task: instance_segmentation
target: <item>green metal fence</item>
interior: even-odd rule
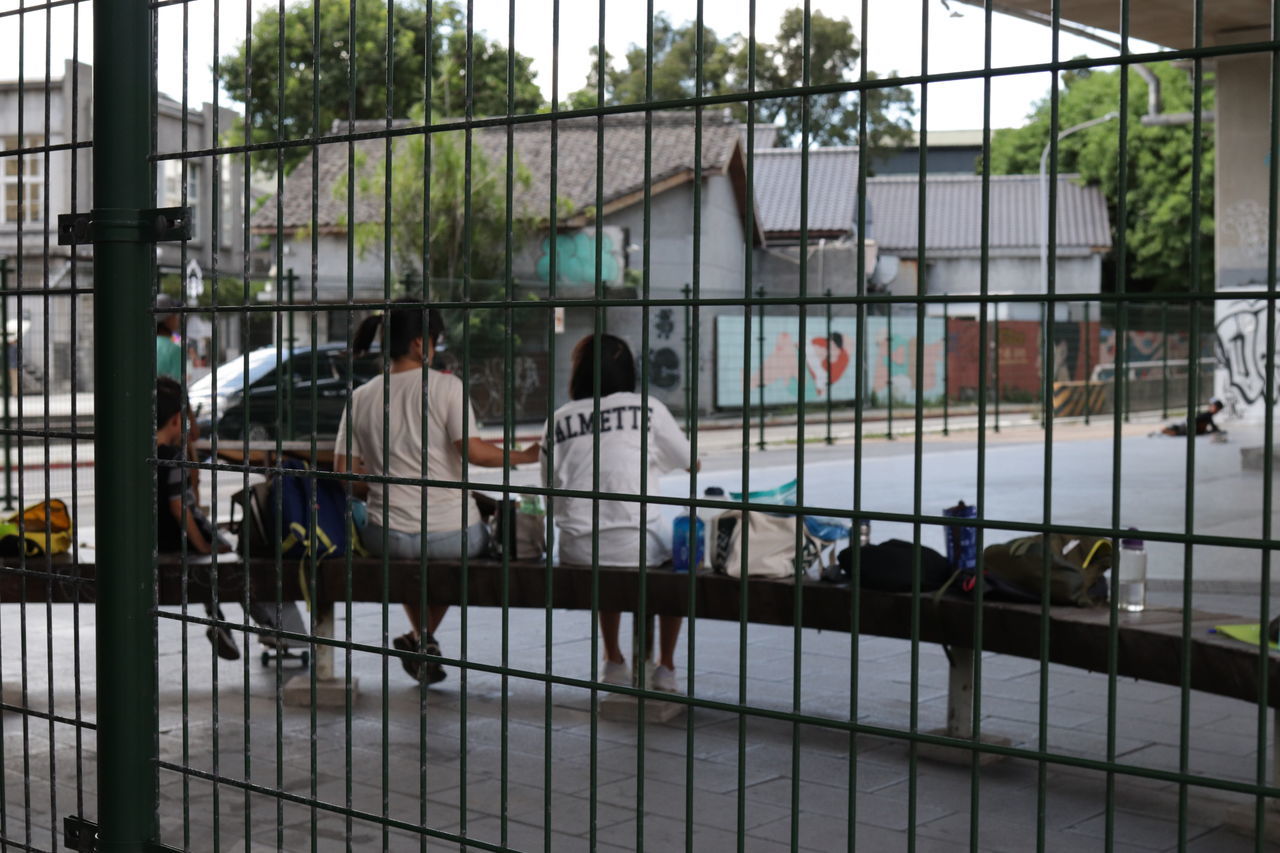
[[[52,513],[1,531],[0,638],[5,779],[0,789],[0,849],[29,850],[1107,849],[1271,849],[1280,833],[1277,660],[1266,644],[1271,602],[1279,43],[1271,4],[1118,2],[1105,18],[1084,3],[919,2],[890,27],[877,0],[768,18],[756,4],[479,4],[318,0],[232,8],[215,0],[56,2],[0,8],[0,53],[14,56],[13,85],[0,81],[0,303],[6,511],[62,498],[76,526],[62,549]],[[1097,538],[1113,544],[1109,595],[1075,608],[1051,582]],[[998,585],[995,545],[1033,534],[1061,535],[1020,590]],[[949,154],[932,119],[959,97],[973,115],[972,172],[939,174]],[[1023,129],[997,132],[996,109],[1022,79],[1043,80],[1045,96]],[[1146,610],[1128,612],[1116,582],[1133,558],[1120,540],[1147,542]],[[938,589],[935,561],[971,532],[977,564]],[[903,541],[893,579],[858,537]],[[1198,414],[1214,396],[1229,432],[1197,437]],[[694,551],[701,523],[707,564],[674,572],[669,552]],[[943,50],[981,32],[981,60]],[[613,64],[570,80],[587,51]],[[172,406],[156,377],[168,371],[185,396]],[[898,73],[879,61],[908,43]],[[357,331],[382,314],[372,346]],[[1044,53],[1006,52],[1021,37]]]

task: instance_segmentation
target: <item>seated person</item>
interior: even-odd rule
[[[480,437],[474,413],[459,377],[429,370],[443,331],[443,321],[438,311],[407,305],[368,317],[356,332],[352,347],[358,354],[369,351],[380,332],[390,360],[389,376],[378,376],[356,389],[340,423],[335,444],[335,471],[363,473],[399,479],[462,481],[465,460],[482,467],[501,467],[504,463],[504,448]],[[360,540],[373,555],[412,560],[421,556],[450,559],[484,554],[490,545],[489,531],[470,493],[462,489],[401,483],[358,484],[367,487],[367,521]],[[392,640],[396,650],[442,654],[434,635],[449,605],[429,604],[425,627],[417,604],[404,603],[412,630]],[[439,663],[400,657],[408,675],[429,685],[447,677]],[[512,464],[538,461],[538,443],[509,455]],[[422,535],[424,498],[426,510],[426,536]],[[424,442],[427,471],[423,472]]]
[[[595,336],[584,337],[573,349],[569,389],[570,402],[558,409],[547,426],[545,446],[553,449],[553,471],[548,464],[548,449],[543,449],[543,475],[546,485],[560,489],[641,495],[641,472],[648,467],[648,490],[656,493],[659,473],[692,468],[688,441],[666,406],[659,400],[636,393],[635,359],[624,340],[608,334],[600,336],[599,405],[595,399]],[[660,535],[664,517],[659,506],[648,506],[646,527],[642,527],[642,501],[600,501],[597,516],[591,499],[559,497],[553,499],[561,562],[572,565],[639,566],[642,536],[646,540],[645,562],[652,567],[670,559],[670,550]],[[633,683],[618,641],[620,612],[600,611],[599,618],[605,657],[602,681],[627,687]],[[660,655],[651,686],[655,690],[677,693],[674,654],[682,623],[680,616],[660,615]],[[642,454],[646,403],[648,408],[647,455]],[[598,478],[595,464],[597,443],[599,464]],[[598,533],[594,549],[592,535]]]
[[[216,548],[219,553],[230,551],[230,545],[218,535],[197,505],[195,494],[181,466],[160,464],[156,468],[157,514],[156,519],[158,553],[181,553],[185,531],[187,553],[209,554]],[[177,380],[162,375],[156,379],[156,451],[158,460],[175,462],[185,458],[182,413],[186,409],[188,419],[192,420],[182,389]],[[229,660],[239,659],[239,650],[230,632],[224,625],[209,626],[207,634],[219,657]],[[208,613],[219,620],[224,620],[223,613],[208,601],[205,606]]]

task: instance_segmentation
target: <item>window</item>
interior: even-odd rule
[[[158,164],[157,183],[161,207],[177,207],[183,205],[182,187],[183,161],[175,160],[165,160]],[[203,164],[188,161],[185,166],[186,176],[186,205],[192,209],[193,213],[191,226],[192,240],[198,239],[199,211]]]
[[[21,156],[14,155],[0,156],[0,223],[16,223],[20,221],[34,223],[43,221],[44,153],[29,153]],[[40,136],[2,136],[0,140],[0,150],[9,151],[25,148],[34,148],[44,145],[44,138]]]

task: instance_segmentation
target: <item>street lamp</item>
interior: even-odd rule
[[[1048,180],[1046,171],[1052,140],[1045,145],[1042,152],[1039,169],[1042,219],[1040,231],[1040,266],[1042,293],[1048,293],[1048,279],[1049,205]],[[1104,115],[1062,130],[1056,137],[1059,142],[1072,134],[1120,117],[1118,111],[1111,111]]]

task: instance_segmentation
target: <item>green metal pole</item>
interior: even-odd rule
[[[894,440],[893,427],[893,394],[892,375],[893,365],[892,358],[893,346],[892,329],[893,303],[891,302],[887,305],[886,324],[886,385],[887,407],[887,439]]]
[[[758,449],[763,451],[765,447],[765,425],[764,390],[765,386],[764,367],[764,305],[761,301],[759,305],[758,340],[757,354],[759,374],[758,395],[759,406]],[[765,294],[765,288],[761,285],[757,290],[757,295],[762,301]]]
[[[295,311],[295,289],[298,277],[293,269],[289,268],[286,272],[285,277],[288,297],[288,347],[291,369],[285,373],[285,433],[290,441],[295,439],[293,419],[293,388],[295,383],[293,377],[297,370],[297,365],[291,357],[296,346]]]
[[[832,330],[832,303],[828,301],[825,306],[826,312],[826,350],[824,357],[827,371],[826,390],[826,432],[825,443],[829,445],[833,444],[832,431],[832,385],[830,373],[831,365],[830,361]],[[832,292],[829,287],[825,292],[826,298],[830,300]],[[800,433],[803,435],[803,425]]]
[[[944,356],[943,360],[944,372],[944,382],[943,405],[944,422],[943,435],[949,437],[949,307],[949,303],[943,302],[943,315],[944,325],[943,330]]]
[[[154,582],[155,512],[153,472],[148,460],[154,453],[154,316],[150,285],[154,278],[155,251],[136,227],[142,211],[153,206],[150,152],[150,6],[146,0],[100,0],[94,15],[94,43],[104,50],[111,45],[111,61],[97,63],[94,76],[94,184],[95,467],[99,498],[95,515],[99,577],[96,617],[97,721],[99,852],[145,851],[157,840],[156,701],[157,681],[153,586]]]
[[[1045,348],[1045,343],[1048,339],[1048,303],[1040,303],[1040,341],[1042,356],[1042,373],[1040,386],[1042,395],[1041,408],[1040,428],[1046,431],[1052,404],[1051,395],[1047,395],[1046,388],[1051,388],[1054,366],[1052,361],[1053,351]]]
[[[1162,418],[1168,418],[1168,301],[1161,301],[1161,324],[1162,334],[1161,338],[1162,362]],[[1188,348],[1188,373],[1195,363],[1194,369],[1198,369],[1198,353],[1193,353],[1192,348]]]
[[[693,293],[690,284],[686,284],[680,289],[686,301],[683,307],[684,331],[684,364],[685,376],[683,382],[685,410],[685,424],[686,432],[691,432],[693,428],[693,405],[690,378],[694,369],[693,360],[692,340],[693,332],[691,325],[691,307],[688,301]]]
[[[1091,412],[1090,378],[1091,368],[1089,350],[1089,342],[1091,338],[1090,321],[1091,311],[1090,313],[1091,303],[1086,301],[1084,305],[1084,331],[1085,335],[1083,344],[1085,364],[1085,406],[1084,421],[1085,425],[1089,425]],[[1081,340],[1077,334],[1077,341]]]
[[[8,329],[8,257],[0,257],[0,327],[6,331],[6,340],[0,358],[2,366],[2,374],[0,378],[3,394],[3,407],[4,487],[3,504],[6,511],[14,508],[11,459],[12,449],[12,417],[10,396],[12,392],[9,370],[9,358],[10,342],[7,337]]]
[[[999,407],[1001,394],[1000,373],[1001,350],[1000,345],[1000,315],[998,305],[993,317],[994,325],[995,355],[993,359],[994,371],[994,414],[993,418],[994,430],[997,434],[1000,430],[1000,422]]]

